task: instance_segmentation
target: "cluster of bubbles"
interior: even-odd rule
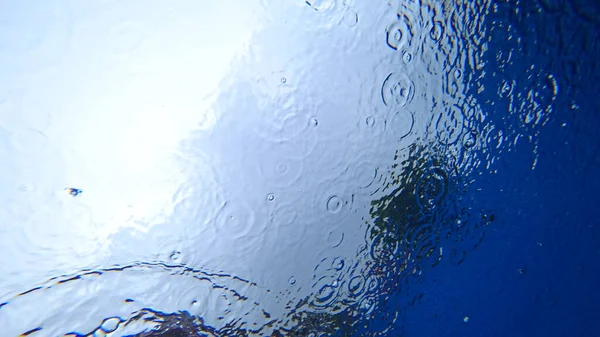
[[[375,21],[379,29],[369,29],[376,44],[387,49],[375,70],[374,80],[359,101],[370,108],[357,114],[357,132],[367,133],[374,145],[393,139],[392,161],[385,167],[357,155],[354,167],[338,165],[354,153],[322,153],[322,142],[353,136],[327,118],[326,111],[346,108],[342,106],[296,101],[306,96],[302,87],[292,87],[295,77],[277,73],[260,85],[277,88],[269,106],[261,106],[262,111],[275,111],[251,132],[266,141],[256,168],[270,189],[263,197],[272,207],[264,218],[274,222],[286,247],[300,245],[305,230],[297,210],[289,204],[276,205],[287,189],[297,186],[312,186],[303,180],[316,175],[310,160],[331,164],[322,185],[333,186],[344,176],[351,192],[343,188],[325,189],[317,199],[324,210],[323,221],[349,221],[357,206],[356,197],[370,201],[368,213],[362,220],[365,237],[352,259],[336,255],[324,257],[314,269],[309,296],[296,298],[292,292],[276,294],[252,282],[232,275],[188,268],[180,251],[171,252],[168,263],[140,263],[108,269],[86,270],[54,279],[0,303],[0,314],[22,319],[22,335],[107,336],[283,336],[384,335],[395,326],[405,308],[390,299],[405,295],[412,304],[421,296],[410,291],[410,284],[443,261],[458,264],[484,239],[486,227],[496,219],[491,210],[472,210],[464,192],[478,171],[489,170],[498,158],[522,139],[535,145],[542,126],[549,122],[560,91],[559,81],[544,64],[527,65],[515,51],[541,47],[531,43],[544,37],[519,38],[528,32],[520,25],[527,18],[515,18],[514,3],[493,4],[489,1],[398,1],[381,10]],[[245,200],[228,200],[210,218],[214,220],[216,234],[248,239],[240,252],[259,244],[268,225]],[[73,326],[71,321],[57,322],[52,331],[43,324],[51,318],[26,316],[27,305],[42,305],[56,300],[72,314],[107,317],[100,321],[80,320],[80,326]],[[349,30],[361,25],[360,10],[344,2],[316,0],[305,3],[316,12],[332,16]],[[326,239],[334,249],[344,242],[344,232],[331,228]],[[266,302],[272,298],[277,305],[283,303],[287,312],[279,316],[271,313]],[[102,294],[125,282],[129,286],[116,292],[124,297],[104,298]],[[68,295],[77,293],[98,300],[83,302]],[[255,102],[250,88],[239,101]],[[297,278],[293,276],[288,281],[290,288],[301,288]],[[539,1],[542,10],[554,10],[548,1]],[[150,286],[140,281],[155,277]],[[166,295],[172,300],[155,304]],[[119,310],[104,313],[107,307]],[[532,165],[538,160],[535,150]]]

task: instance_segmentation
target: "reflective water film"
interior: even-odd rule
[[[598,58],[598,12],[576,1],[481,1],[403,0],[381,1],[344,0],[278,1],[267,0],[183,1],[178,2],[100,0],[80,2],[4,2],[0,4],[0,186],[0,335],[9,336],[402,336],[407,325],[406,314],[424,294],[414,287],[440,268],[455,268],[474,255],[496,223],[498,209],[477,199],[488,178],[502,168],[506,153],[526,147],[521,164],[534,171],[542,155],[538,140],[557,110],[578,110],[577,92],[593,71],[584,68],[588,53]],[[552,20],[581,20],[574,44],[566,45],[572,30]]]

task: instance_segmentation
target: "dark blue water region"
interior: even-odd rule
[[[495,210],[495,222],[487,230],[484,242],[460,265],[443,265],[433,270],[415,286],[425,295],[406,311],[403,326],[397,334],[407,336],[546,336],[600,336],[600,196],[600,9],[600,1],[529,1],[521,6],[509,1],[499,3],[506,10],[490,16],[490,20],[507,21],[519,30],[525,40],[523,49],[517,52],[523,68],[534,64],[554,74],[560,84],[560,93],[549,122],[537,131],[537,149],[525,142],[502,155],[502,159],[490,170],[484,171],[470,189],[479,191],[476,198],[481,207]],[[532,150],[538,157],[536,168],[532,169]],[[520,15],[507,14],[510,8],[520,8]],[[492,114],[495,108],[489,105],[484,108]],[[492,49],[502,49],[502,42],[498,42]]]

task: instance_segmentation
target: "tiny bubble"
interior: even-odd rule
[[[267,200],[270,201],[274,201],[275,199],[275,197],[273,193],[269,193],[267,196]]]
[[[288,80],[284,77],[283,76],[280,80],[282,84],[285,84],[287,81]]]
[[[468,323],[470,319],[468,316],[465,316],[463,319],[464,323]]]

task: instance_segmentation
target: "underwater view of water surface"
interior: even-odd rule
[[[600,3],[594,0],[262,0],[182,1],[134,0],[48,1],[0,1],[0,336],[178,337],[223,336],[331,337],[336,336],[600,336],[600,222],[597,212],[600,201]]]

